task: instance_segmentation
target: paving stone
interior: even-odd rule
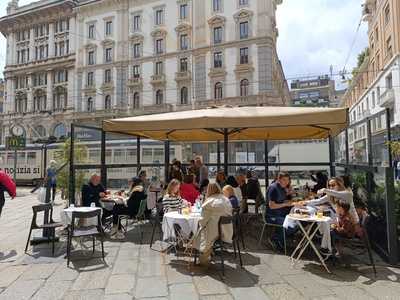
[[[124,293],[125,294],[119,294],[105,295],[104,300],[132,300],[134,299],[132,295]]]
[[[168,292],[166,279],[163,277],[148,277],[146,278],[139,278],[138,277],[136,286],[135,293],[134,292],[136,298],[141,298],[160,297],[164,297],[168,296]]]
[[[11,266],[0,272],[0,287],[7,287],[19,277],[30,267],[28,266],[23,265],[19,266]]]
[[[193,282],[192,276],[188,271],[188,274],[185,274],[179,271],[175,268],[169,265],[167,265],[166,268],[166,272],[167,276],[168,284],[181,283],[189,283]]]
[[[54,281],[72,281],[76,279],[79,275],[78,271],[72,267],[68,267],[66,263],[66,262],[63,263],[59,265],[59,266],[48,279],[47,281],[53,282]]]
[[[112,272],[112,274],[136,274],[138,267],[139,261],[137,260],[127,260],[117,259],[114,264]]]
[[[138,276],[141,277],[160,276],[165,276],[165,266],[160,264],[158,261],[152,262],[147,261],[149,262],[140,262],[138,266]]]
[[[221,294],[225,294],[227,293],[227,289],[225,285],[220,281],[209,276],[197,276],[199,277],[194,277],[194,283],[200,295],[210,295]]]
[[[302,269],[304,265],[302,261],[300,261],[294,266],[290,260],[289,257],[283,255],[271,254],[261,254],[261,258],[262,262],[270,266],[276,273],[281,275],[300,274],[304,273],[306,272]]]
[[[89,290],[75,291],[71,291],[66,294],[63,299],[64,300],[94,300],[92,299],[99,300],[103,300],[104,298],[104,290],[98,289],[96,290]]]
[[[201,296],[200,300],[233,300],[233,297],[229,294],[225,294],[223,295],[211,295]],[[254,300],[256,300],[255,298]]]
[[[170,300],[180,300],[183,298],[186,300],[198,300],[199,298],[194,286],[193,283],[184,283],[180,284],[174,284],[169,287],[170,293]]]
[[[168,300],[168,298],[162,297],[156,297],[154,298],[141,298],[137,300]],[[136,299],[135,297],[134,299]]]
[[[43,285],[44,281],[45,280],[31,280],[25,281],[21,280],[17,280],[7,288],[4,292],[0,294],[0,300],[14,300],[18,299],[19,300],[30,299],[39,288]]]
[[[39,290],[34,296],[32,299],[35,300],[54,300],[61,299],[68,290],[72,283],[71,281],[61,281],[51,282],[47,281]]]
[[[29,269],[24,272],[20,278],[22,280],[42,279],[46,279],[51,276],[51,275],[55,270],[58,266],[58,264],[34,264],[29,267]]]
[[[256,286],[255,287],[237,288],[230,288],[231,294],[232,294],[234,299],[238,300],[249,299],[266,300],[270,300],[270,298],[264,293],[262,289]]]
[[[81,273],[75,281],[73,287],[72,285],[72,290],[79,290],[100,289],[104,289],[106,286],[109,277],[111,272],[110,269],[99,269],[101,270],[86,271]]]
[[[272,284],[266,285],[261,286],[265,293],[273,299],[280,300],[290,300],[294,299],[299,300],[305,299],[298,291],[288,284],[286,283],[280,283],[276,284]]]
[[[251,273],[257,276],[258,276],[258,282],[259,284],[263,284],[280,283],[285,281],[283,279],[278,273],[271,271],[271,269],[268,265],[262,264],[261,265],[251,266],[245,268]]]
[[[399,299],[400,291],[400,285],[398,282],[382,281],[377,281],[373,283],[368,285],[369,284],[364,284],[359,287],[367,291],[367,293],[379,299]]]
[[[307,297],[317,297],[322,296],[333,295],[333,292],[329,288],[314,280],[315,278],[309,274],[300,274],[296,275],[287,275],[283,278],[291,285],[304,295]]]
[[[131,293],[134,287],[135,281],[135,276],[131,274],[121,274],[119,275],[111,275],[109,279],[105,290],[105,294],[114,294]]]
[[[132,259],[136,259],[139,255],[139,250],[138,248],[134,249],[135,248],[131,249],[120,249],[117,255],[119,259],[128,259],[126,260]]]

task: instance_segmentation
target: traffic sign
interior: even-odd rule
[[[10,136],[6,137],[6,150],[24,150],[26,146],[26,139],[25,137],[17,136]]]

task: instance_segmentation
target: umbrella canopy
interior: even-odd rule
[[[225,128],[229,135],[229,140],[286,140],[309,139],[320,139],[335,136],[345,129],[348,125],[348,113],[346,108],[311,108],[289,107],[219,107],[206,109],[184,111],[107,120],[103,121],[103,130],[107,132],[113,132],[145,137],[157,140],[186,141],[213,141],[223,139]]]

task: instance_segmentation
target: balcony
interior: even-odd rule
[[[152,85],[156,85],[165,84],[166,79],[164,74],[159,74],[161,75],[155,75],[151,76],[151,83]]]
[[[133,77],[129,79],[128,80],[127,86],[128,85],[130,87],[135,87],[142,86],[143,82],[142,78],[140,77]]]
[[[380,106],[382,107],[389,108],[393,108],[394,106],[395,100],[395,96],[394,91],[391,87],[391,89],[387,89],[380,97]]]
[[[158,104],[148,105],[143,106],[143,110],[145,114],[149,114],[164,113],[173,111],[173,107],[171,104],[167,104],[166,103],[162,104]]]
[[[184,71],[182,72],[176,72],[175,76],[175,80],[178,81],[190,81],[191,79],[191,72],[189,71]]]

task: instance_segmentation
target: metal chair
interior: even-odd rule
[[[237,229],[235,225],[235,221],[233,216],[221,216],[218,223],[218,237],[216,241],[214,243],[213,249],[215,253],[218,253],[221,261],[222,267],[222,271],[223,277],[225,274],[224,261],[224,257],[223,252],[226,251],[226,246],[231,245],[232,245],[234,251],[235,257],[236,258],[237,257],[236,250],[238,251],[239,259],[241,268],[243,265],[242,260],[239,243],[239,236],[237,233]],[[226,225],[228,224],[232,224],[233,226],[234,231],[232,239],[232,244],[227,243],[222,240],[222,225]]]
[[[28,249],[31,236],[32,230],[40,229],[49,230],[52,236],[52,253],[54,256],[55,244],[55,229],[58,227],[62,227],[63,225],[62,223],[54,222],[53,217],[52,219],[53,213],[53,207],[51,203],[46,203],[48,204],[44,204],[32,206],[33,214],[33,215],[30,228],[28,237],[25,249],[25,253],[26,253]],[[44,212],[45,216],[48,215],[49,217],[49,223],[46,223],[46,220],[44,220],[44,224],[40,225],[37,224],[37,216],[39,212]]]
[[[104,261],[104,243],[103,245],[104,237],[104,233],[101,221],[101,209],[96,210],[87,212],[82,212],[72,211],[72,220],[71,224],[68,229],[67,250],[67,264],[69,267],[72,242],[72,238],[92,237],[93,245],[93,254],[95,251],[95,243],[96,239],[100,239],[102,251],[102,257]],[[85,219],[97,218],[97,225],[86,226],[82,226],[76,227],[76,220],[82,220],[84,224]]]
[[[157,228],[159,229],[160,236],[162,239],[162,228],[163,212],[162,205],[158,205],[158,203],[155,208],[156,209],[153,209],[150,220],[152,224],[152,232],[150,244],[150,248],[152,248],[152,247],[154,240],[155,233]]]
[[[258,245],[260,245],[263,238],[266,227],[270,227],[274,229],[280,228],[281,229],[283,233],[284,249],[284,254],[287,255],[286,236],[285,228],[281,225],[267,222],[266,219],[266,212],[267,206],[268,205],[264,204],[262,206],[261,204],[262,219],[263,227],[259,238]]]
[[[234,228],[236,228],[237,234],[242,244],[243,249],[246,249],[244,239],[242,227],[242,216],[240,212],[240,208],[236,208],[238,209],[233,209],[234,223]]]
[[[132,218],[131,216],[127,215],[120,215],[118,218],[118,224],[121,224],[121,228],[123,229],[126,234],[127,232],[130,219],[132,221],[131,225],[136,223],[140,225],[140,235],[141,233],[140,243],[142,243],[143,239],[143,230],[141,225],[142,225],[146,218],[145,214],[147,206],[147,200],[143,198],[140,203],[138,212],[135,217]],[[125,220],[125,226],[122,226],[122,221]]]

